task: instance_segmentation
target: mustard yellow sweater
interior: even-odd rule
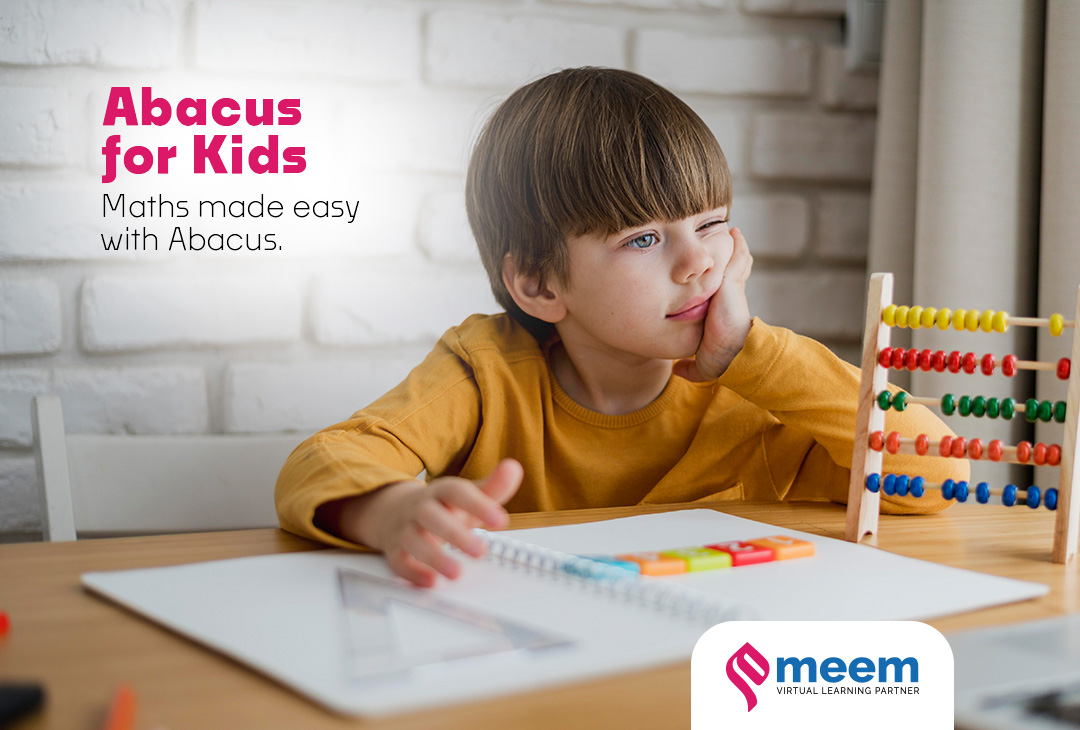
[[[353,546],[313,525],[315,509],[326,502],[367,492],[427,472],[428,476],[455,475],[470,479],[485,478],[502,457],[515,457],[524,467],[524,482],[506,507],[511,512],[542,511],[649,503],[804,500],[846,502],[860,372],[813,340],[755,319],[744,347],[718,382],[695,383],[673,376],[660,396],[645,408],[625,415],[606,415],[586,409],[567,396],[553,377],[544,348],[508,315],[475,315],[447,331],[426,359],[397,387],[347,420],[320,431],[299,445],[285,463],[276,485],[276,506],[283,529],[338,546]],[[928,481],[968,478],[965,460],[885,455],[885,470],[924,475]],[[912,405],[903,412],[889,411],[888,428],[909,436],[926,433],[932,442],[951,431],[925,407]],[[918,513],[941,510],[947,503],[930,493],[921,499],[882,496],[883,512]]]

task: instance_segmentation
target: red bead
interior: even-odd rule
[[[1061,453],[1061,446],[1054,444],[1048,447],[1046,457],[1046,463],[1052,466],[1056,466],[1060,463]]]
[[[878,358],[878,362],[882,367],[889,368],[891,364],[891,360],[893,348],[887,347],[880,351]]]
[[[900,447],[900,436],[899,432],[893,431],[888,434],[885,441],[885,447],[889,454],[897,454]]]
[[[950,456],[952,444],[952,436],[946,435],[941,438],[939,445],[939,454],[944,457]]]
[[[924,455],[928,452],[929,444],[929,440],[927,434],[921,434],[916,437],[915,444],[916,453],[919,455]]]
[[[978,460],[982,458],[983,452],[983,445],[980,439],[974,438],[969,442],[968,449],[968,454],[971,459]]]
[[[956,373],[960,372],[961,366],[961,353],[958,351],[952,351],[947,357],[947,365],[949,372]]]
[[[1033,450],[1033,460],[1035,464],[1041,466],[1046,464],[1047,458],[1047,446],[1042,443],[1035,443]]]
[[[955,458],[961,458],[965,456],[967,451],[967,442],[965,438],[961,437],[957,437],[953,440],[951,454]]]
[[[973,353],[969,352],[964,355],[962,361],[962,366],[965,373],[972,374],[974,373],[977,367],[977,356]]]
[[[981,369],[984,374],[989,376],[993,374],[996,364],[994,356],[988,353],[983,356],[981,363]]]
[[[906,352],[904,348],[900,347],[895,347],[892,352],[891,363],[892,368],[897,369],[902,369],[904,366]]]
[[[878,452],[882,450],[884,443],[883,431],[874,431],[869,438],[869,445],[872,450]]]
[[[932,351],[928,349],[923,349],[919,355],[919,367],[924,371],[930,371],[932,367],[932,361],[933,355]]]
[[[934,353],[932,365],[934,370],[938,372],[943,372],[946,368],[946,353],[940,350]]]
[[[1017,460],[1021,463],[1028,463],[1032,454],[1032,446],[1029,442],[1023,441],[1018,443],[1016,449]]]
[[[1057,374],[1057,377],[1062,380],[1066,380],[1070,377],[1071,367],[1071,362],[1069,358],[1062,358],[1058,361],[1056,370]]]
[[[987,449],[988,457],[993,461],[999,461],[1003,455],[1003,445],[1001,440],[997,439],[994,439],[989,442]]]
[[[1008,377],[1014,376],[1017,370],[1017,359],[1015,355],[1010,354],[1003,357],[1002,364],[1001,363],[1002,370],[1002,374]]]
[[[0,638],[1,638],[8,634],[10,630],[10,620],[9,615],[5,612],[0,611]]]
[[[907,351],[905,359],[905,364],[908,370],[914,371],[919,368],[920,352],[913,348]]]

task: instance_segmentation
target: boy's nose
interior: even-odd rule
[[[712,268],[715,262],[704,244],[695,237],[691,240],[685,240],[679,247],[680,251],[679,258],[673,273],[673,279],[678,283],[687,283],[699,277]]]

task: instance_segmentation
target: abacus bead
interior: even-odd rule
[[[904,411],[907,406],[907,400],[908,394],[903,391],[899,391],[893,396],[892,407],[897,411]]]
[[[870,492],[877,493],[880,489],[881,483],[880,485],[881,480],[880,475],[876,473],[868,474],[866,481],[866,487]]]
[[[981,459],[983,452],[983,445],[980,439],[974,438],[969,442],[968,449],[968,454],[972,459],[977,460]]]
[[[947,500],[952,500],[954,497],[955,481],[951,479],[946,479],[942,484],[941,491],[942,489],[942,497]]]
[[[939,454],[943,457],[947,457],[951,455],[952,441],[952,437],[948,435],[943,435],[939,443]]]
[[[1034,445],[1032,459],[1035,465],[1042,466],[1046,464],[1047,446],[1040,442]]]
[[[1012,354],[1004,355],[1002,362],[1002,374],[1008,377],[1014,376],[1017,370],[1017,357]]]
[[[963,331],[965,328],[965,322],[966,310],[962,309],[957,309],[953,312],[952,321],[954,329],[958,331]]]
[[[918,369],[920,356],[920,352],[916,349],[912,348],[906,352],[905,360],[905,364],[908,370],[914,371],[914,370]]]
[[[878,357],[878,364],[887,369],[891,366],[891,360],[893,348],[887,347],[881,350]]]
[[[1049,319],[1049,330],[1051,335],[1056,337],[1062,333],[1064,326],[1064,319],[1062,315],[1055,313]]]
[[[895,311],[895,326],[902,328],[907,328],[907,320],[909,307],[905,305],[899,305]]]
[[[919,355],[919,367],[924,371],[929,371],[932,369],[933,357],[933,352],[929,349],[923,349]]]
[[[882,390],[877,397],[877,403],[882,410],[888,410],[891,405],[892,399],[891,393],[887,390]]]
[[[920,476],[916,476],[911,480],[909,492],[913,497],[919,498],[925,495],[925,482],[924,478]]]
[[[1053,419],[1059,423],[1064,423],[1066,418],[1067,406],[1065,401],[1059,401],[1054,404],[1053,411]]]
[[[978,310],[971,309],[967,311],[965,315],[965,327],[967,331],[974,332],[979,330],[980,314]]]
[[[937,311],[936,319],[936,323],[939,330],[946,330],[950,327],[952,318],[952,310],[948,308],[942,308]]]
[[[918,455],[924,455],[928,452],[929,444],[929,437],[925,434],[919,434],[915,440],[915,450]]]
[[[942,396],[940,406],[943,414],[948,415],[952,415],[955,411],[956,406],[954,397],[952,393],[947,393]]]
[[[1051,511],[1056,510],[1058,493],[1056,488],[1048,488],[1045,495],[1044,503],[1046,508]]]
[[[951,351],[947,358],[947,365],[949,372],[956,373],[960,372],[962,360],[962,354],[958,351]]]
[[[920,306],[916,305],[909,308],[907,320],[908,327],[912,329],[918,329],[921,325],[921,319],[923,308]]]
[[[904,348],[897,347],[892,350],[891,366],[895,369],[901,369],[904,365],[906,352]]]
[[[1017,489],[1015,485],[1009,484],[1004,489],[1002,495],[1002,501],[1005,506],[1013,506],[1016,502]]]
[[[996,398],[989,398],[986,402],[986,413],[988,417],[996,419],[1000,414],[1000,401]]]
[[[885,440],[885,448],[888,453],[893,454],[898,453],[900,445],[900,435],[898,431],[894,431],[889,433]]]
[[[1002,400],[1001,405],[1001,415],[1003,419],[1010,420],[1013,418],[1015,411],[1015,402],[1013,398],[1007,397]]]
[[[987,449],[988,458],[993,461],[998,461],[1002,458],[1003,452],[1003,445],[1001,440],[997,439],[994,439],[989,442]]]
[[[959,502],[966,502],[969,492],[969,485],[967,481],[959,481],[954,488],[954,497]]]
[[[894,484],[895,494],[898,496],[907,496],[909,489],[910,479],[908,475],[899,475]]]
[[[964,417],[970,415],[971,409],[971,397],[964,395],[959,398],[958,408],[960,415]]]
[[[1057,377],[1062,380],[1066,380],[1069,378],[1071,370],[1071,362],[1069,358],[1064,358],[1064,357],[1058,360],[1056,371]]]
[[[930,328],[934,327],[936,319],[937,309],[933,307],[927,307],[923,309],[920,320],[921,327],[926,328]]]
[[[979,328],[984,332],[990,333],[989,332],[993,331],[993,318],[996,313],[992,310],[985,310],[980,314],[979,324]]]
[[[939,350],[934,353],[932,363],[933,369],[937,372],[943,372],[946,368],[946,361],[947,357],[944,351]]]
[[[987,353],[982,358],[980,362],[982,373],[986,375],[992,375],[996,366],[996,362],[994,357],[991,353]]]
[[[982,417],[986,414],[986,400],[984,396],[978,395],[973,398],[971,404],[971,410],[973,416]]]
[[[1053,444],[1048,447],[1046,457],[1046,463],[1051,466],[1055,466],[1059,465],[1061,456],[1061,448],[1058,444]]]
[[[989,484],[985,482],[980,482],[976,487],[976,500],[980,503],[984,504],[988,503],[990,496]]]
[[[976,371],[978,363],[976,355],[973,353],[969,352],[963,355],[962,366],[965,373],[972,374]]]
[[[1032,452],[1032,446],[1030,442],[1022,441],[1017,444],[1016,451],[1017,460],[1021,463],[1026,464],[1029,462]]]
[[[885,475],[882,484],[882,491],[887,495],[893,495],[895,492],[895,485],[896,475],[890,473]]]
[[[1041,497],[1040,489],[1036,486],[1029,486],[1027,490],[1027,497],[1026,502],[1028,507],[1034,509],[1038,508],[1040,504],[1040,495]]]
[[[1054,412],[1054,405],[1052,401],[1046,400],[1039,403],[1037,414],[1039,419],[1044,422],[1049,422],[1053,420]]]
[[[994,314],[992,324],[994,332],[1003,333],[1007,331],[1009,326],[1009,314],[1003,311],[999,311]]]
[[[957,437],[953,439],[952,446],[951,455],[956,458],[961,458],[965,456],[967,451],[967,442],[965,438],[961,437]]]
[[[1038,420],[1039,416],[1039,401],[1033,398],[1029,398],[1025,403],[1025,419],[1029,422],[1034,422]]]
[[[895,312],[898,307],[894,304],[890,304],[883,309],[882,316],[882,320],[887,326],[891,327],[895,326]]]
[[[869,438],[869,446],[874,451],[879,452],[883,449],[884,443],[884,439],[883,432],[879,430],[872,433]]]

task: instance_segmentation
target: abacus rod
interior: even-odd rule
[[[1010,316],[1008,321],[1010,325],[1026,326],[1033,327],[1048,326],[1050,322],[1049,318],[1023,317]],[[1063,326],[1066,328],[1072,328],[1076,325],[1074,321],[1064,321]]]
[[[940,407],[941,402],[940,398],[913,396],[909,395],[906,399],[906,404],[916,404],[928,406],[935,406]],[[1026,413],[1026,406],[1024,402],[1016,402],[1014,406],[1015,413]]]
[[[923,485],[924,489],[940,489],[943,485],[943,483],[924,481]],[[989,487],[989,494],[1000,496],[1004,491],[1006,487]],[[1033,486],[1043,492],[1043,489],[1034,485],[1026,486],[1013,485],[1018,492],[1026,492]],[[974,486],[969,482],[969,486]]]
[[[1016,368],[1022,370],[1051,371],[1057,371],[1057,363],[1052,363],[1036,361],[1016,361]]]
[[[961,457],[950,456],[944,457],[932,447],[922,456],[935,456],[941,458],[960,458],[972,461],[988,461],[996,463],[1010,463],[1023,465],[1050,466],[1058,466],[1047,462],[1043,464],[1035,464],[1033,458],[1029,458],[1027,462],[1021,461],[1017,458],[1017,446],[1002,446],[1002,458],[994,460],[985,455],[985,446],[984,450],[984,456],[979,459],[975,459],[966,454]],[[915,438],[901,438],[897,454],[918,455],[915,446]],[[889,453],[884,447],[881,453]]]

